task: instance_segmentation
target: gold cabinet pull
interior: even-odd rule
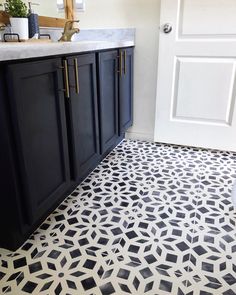
[[[79,76],[78,65],[78,61],[76,57],[74,60],[74,65],[75,81],[75,86],[76,92],[78,95],[80,91],[79,80]]]
[[[120,77],[122,77],[122,73],[123,69],[122,70],[123,64],[123,55],[122,51],[120,51],[120,55],[118,56],[119,60],[119,68],[118,72],[120,75]]]
[[[126,75],[127,67],[126,69],[127,63],[126,65],[127,57],[127,53],[125,49],[124,51],[124,75]]]
[[[66,98],[70,98],[70,91],[69,82],[68,67],[68,63],[66,59],[64,61],[63,59],[64,68],[63,66],[64,70],[65,86],[65,92]]]

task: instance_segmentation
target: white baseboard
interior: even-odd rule
[[[154,135],[150,133],[151,134],[145,133],[131,132],[127,132],[125,138],[128,139],[139,140],[143,140],[153,142],[154,140]]]

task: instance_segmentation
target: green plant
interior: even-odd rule
[[[28,13],[26,4],[21,0],[6,0],[5,7],[5,11],[12,17],[19,17],[23,18],[27,17],[27,15]]]

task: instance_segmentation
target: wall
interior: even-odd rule
[[[153,140],[154,136],[155,112],[156,92],[157,70],[158,46],[159,25],[160,15],[160,0],[86,0],[86,11],[82,13],[77,13],[76,17],[80,20],[80,27],[84,29],[93,28],[123,28],[132,27],[136,28],[136,43],[134,67],[134,125],[128,132],[127,137],[134,138]]]

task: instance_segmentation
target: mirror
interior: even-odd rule
[[[63,8],[63,4],[62,7],[61,5],[62,9],[59,9],[57,8],[61,6],[57,4],[63,3],[63,0],[33,0],[31,1],[25,0],[22,1],[25,2],[28,8],[28,2],[30,2],[38,4],[39,5],[32,5],[32,9],[34,12],[35,13],[41,16],[44,16],[56,18],[65,18],[65,11]],[[0,0],[0,4],[4,4],[5,2],[5,0]],[[5,10],[1,7],[0,5],[0,10]]]

